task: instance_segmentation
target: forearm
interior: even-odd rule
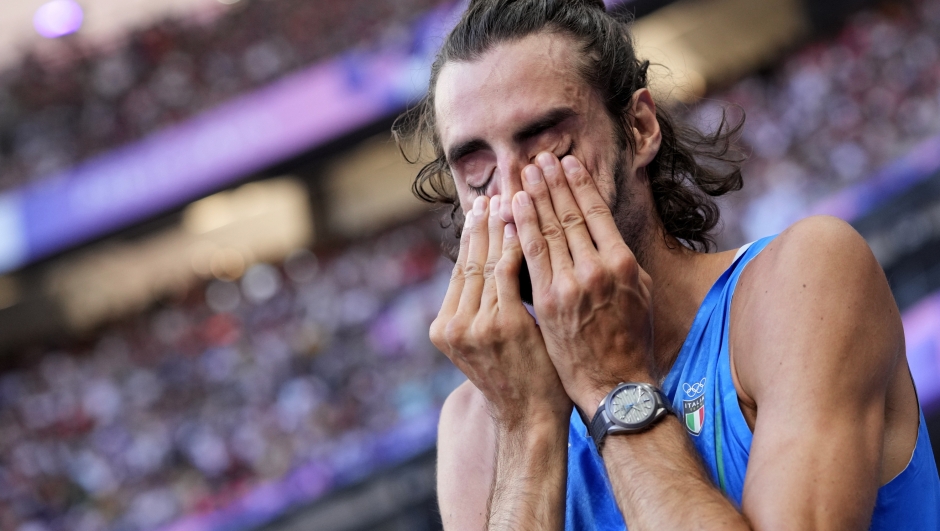
[[[673,416],[668,416],[649,431],[638,434],[608,436],[605,441],[602,454],[618,505],[630,531],[640,531],[666,529],[743,530],[751,529],[746,520],[710,481],[692,445],[679,422]]]
[[[564,526],[566,481],[567,475],[567,449],[568,427],[566,418],[531,424],[527,427],[497,428],[497,444],[495,476],[489,503],[488,530],[562,530]]]

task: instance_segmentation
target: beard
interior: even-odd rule
[[[642,268],[646,262],[647,250],[649,245],[651,234],[649,230],[649,217],[645,209],[639,208],[626,182],[627,177],[625,154],[616,157],[617,161],[614,165],[613,177],[614,189],[614,197],[608,201],[615,224],[624,241],[633,253]],[[524,257],[519,274],[520,295],[524,303],[533,305],[533,296],[532,277]]]

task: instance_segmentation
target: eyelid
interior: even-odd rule
[[[467,186],[470,191],[475,193],[479,195],[484,195],[490,184],[495,174],[495,167],[490,173],[486,180],[479,186],[473,186],[468,183],[467,182]]]

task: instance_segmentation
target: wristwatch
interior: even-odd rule
[[[634,433],[647,429],[672,411],[669,402],[661,390],[649,384],[643,383],[620,383],[609,393],[601,403],[588,430],[599,452],[607,435],[611,434]]]

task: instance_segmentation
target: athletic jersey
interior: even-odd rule
[[[713,285],[698,311],[688,335],[674,365],[664,380],[662,388],[689,434],[713,481],[736,506],[740,507],[752,435],[741,411],[731,374],[728,347],[728,329],[733,291],[743,269],[774,237],[767,237],[741,249],[731,265]],[[940,530],[940,482],[923,415],[921,411],[917,442],[911,460],[903,472],[879,489],[870,530]],[[604,465],[579,414],[575,410],[570,420],[566,509],[566,531],[592,531],[625,530],[625,524],[614,499]]]

